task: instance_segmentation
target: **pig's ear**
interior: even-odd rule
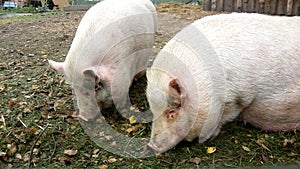
[[[176,102],[181,103],[182,103],[185,96],[185,90],[181,84],[180,84],[178,79],[172,79],[169,83],[169,89],[170,95],[176,99]]]
[[[59,73],[63,73],[64,71],[64,62],[56,62],[52,60],[48,60],[49,65],[54,69],[58,71]]]
[[[86,79],[94,80],[97,81],[99,79],[99,75],[97,75],[95,70],[91,69],[87,69],[83,71],[83,74]]]
[[[96,80],[96,81],[100,79],[106,81],[107,81],[111,80],[113,76],[112,75],[110,70],[109,72],[109,68],[103,66],[99,67],[95,66],[96,67],[91,67],[86,69],[83,71],[83,75],[87,78],[95,78]]]

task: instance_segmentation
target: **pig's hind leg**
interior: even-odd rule
[[[275,131],[291,131],[300,130],[300,85],[295,85],[290,84],[290,85],[286,87],[283,91],[271,94],[267,94],[263,97],[258,98],[242,112],[240,116],[244,121],[251,123],[251,124],[264,130]]]

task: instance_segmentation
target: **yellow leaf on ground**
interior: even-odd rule
[[[0,84],[0,92],[4,90],[5,89],[5,85],[4,84]]]
[[[112,158],[108,159],[108,161],[109,163],[113,163],[117,161],[117,159],[113,158]]]
[[[103,164],[105,165],[101,165],[97,168],[102,169],[107,169],[108,167],[108,165],[107,165]]]
[[[216,151],[216,147],[208,147],[207,149],[207,153],[210,154],[214,153]]]
[[[66,155],[73,156],[77,154],[78,152],[78,150],[64,150],[64,154]]]
[[[134,116],[131,116],[129,119],[130,124],[132,124],[136,123],[136,120]]]
[[[44,51],[41,51],[40,54],[42,55],[46,55],[48,53]]]
[[[244,150],[248,152],[250,152],[250,149],[248,147],[244,146],[242,146],[243,150]]]

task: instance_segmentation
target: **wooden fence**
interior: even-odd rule
[[[296,15],[300,16],[300,0],[205,0],[204,9],[204,10],[213,11],[237,12],[262,13],[274,15],[290,15],[288,16]]]

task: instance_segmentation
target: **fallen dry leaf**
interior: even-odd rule
[[[92,154],[94,155],[99,153],[100,149],[97,149],[93,150]]]
[[[297,154],[293,152],[292,152],[287,155],[290,157],[294,157],[298,155],[299,154]]]
[[[248,152],[250,152],[250,149],[248,147],[244,146],[242,146],[242,149]]]
[[[284,139],[283,147],[285,147],[289,144],[292,144],[297,140],[293,137],[292,139]]]
[[[108,165],[107,165],[103,164],[105,165],[101,165],[97,168],[100,169],[107,169],[108,167]]]
[[[192,158],[188,161],[196,164],[198,164],[196,165],[200,164],[201,160],[201,158],[195,157],[196,158]]]
[[[48,53],[44,51],[41,51],[40,54],[42,55],[46,55]]]
[[[258,139],[256,142],[258,145],[262,146],[262,148],[264,148],[266,150],[271,151],[268,147],[263,144],[263,140]]]
[[[16,144],[8,144],[7,147],[9,150],[8,154],[9,152],[9,155],[13,155],[17,152],[17,148]]]
[[[30,161],[29,160],[31,151],[30,153],[30,151],[25,153],[23,158],[24,162]]]
[[[269,160],[269,158],[264,155],[262,155],[262,158],[263,162],[268,162]]]
[[[70,164],[70,158],[65,156],[61,157],[59,157],[59,160],[61,163]]]
[[[3,152],[0,152],[0,157],[2,157],[6,156],[7,153]]]
[[[126,129],[127,134],[128,133],[131,133],[133,130],[133,128],[130,128]]]
[[[271,151],[269,148],[262,143],[261,146],[266,150]]]
[[[115,148],[117,147],[117,145],[116,141],[113,141],[111,144],[112,147]]]
[[[77,154],[78,152],[78,150],[64,150],[64,154],[66,155],[73,156]]]
[[[210,154],[214,153],[216,151],[216,147],[208,147],[207,149],[207,153]]]
[[[5,89],[5,85],[4,84],[0,84],[0,92],[1,92]]]
[[[113,158],[112,158],[108,159],[108,161],[109,163],[113,163],[117,161],[117,159]]]
[[[8,102],[10,106],[14,106],[18,104],[18,101],[15,99],[7,99]]]
[[[22,159],[22,155],[19,153],[17,153],[15,157],[18,159]]]
[[[129,119],[130,124],[132,124],[136,123],[135,117],[133,116],[132,115]]]

